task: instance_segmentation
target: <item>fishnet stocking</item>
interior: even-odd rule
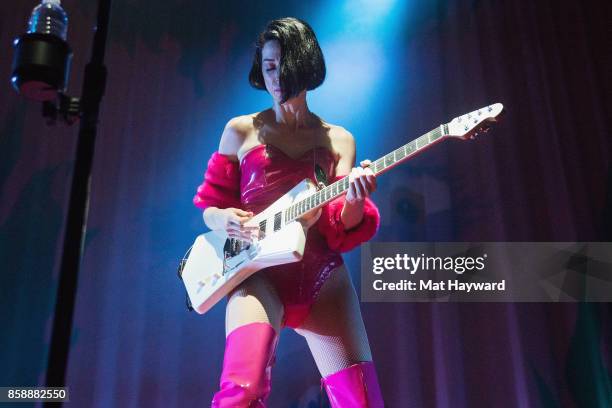
[[[305,338],[322,377],[324,377],[359,362],[372,360],[371,353],[356,293],[346,269],[343,265],[331,273],[304,323],[294,330]],[[271,324],[278,334],[280,331],[284,309],[274,289],[263,276],[256,274],[245,281],[231,294],[226,311],[226,335],[239,326],[255,322],[266,322]]]

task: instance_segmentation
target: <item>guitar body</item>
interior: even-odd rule
[[[186,260],[181,275],[193,308],[200,314],[204,313],[246,279],[259,270],[271,266],[301,261],[304,252],[307,230],[318,218],[319,210],[314,214],[308,214],[300,219],[285,223],[279,222],[278,215],[282,210],[316,191],[316,187],[311,180],[305,179],[263,211],[253,217],[246,225],[263,225],[262,233],[259,238],[250,243],[229,238],[225,231],[211,231],[197,237]]]

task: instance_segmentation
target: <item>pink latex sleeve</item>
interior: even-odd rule
[[[328,246],[333,250],[341,252],[347,252],[372,238],[376,233],[380,224],[380,215],[378,209],[372,200],[368,198],[365,199],[363,218],[358,225],[346,231],[341,219],[341,214],[345,201],[345,195],[343,195],[333,200],[323,207],[321,215],[317,223],[319,231],[325,236]],[[333,182],[339,179],[343,177],[336,177]]]
[[[240,176],[239,163],[230,160],[228,156],[215,152],[209,159],[203,182],[198,188],[193,200],[194,205],[199,208],[204,209],[209,207],[226,208],[232,207],[236,208],[240,208]]]

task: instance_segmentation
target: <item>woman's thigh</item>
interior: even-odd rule
[[[305,321],[296,331],[305,338],[320,372],[323,377],[362,361],[371,361],[372,357],[363,320],[361,314],[359,301],[347,270],[343,265],[332,272],[322,288],[318,298]]]
[[[281,323],[283,312],[283,306],[275,290],[263,275],[255,273],[236,288],[230,294],[226,310],[226,337],[233,330],[238,327],[251,323],[262,322],[271,324],[278,335],[280,333]]]

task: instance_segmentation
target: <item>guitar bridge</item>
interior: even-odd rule
[[[228,238],[225,243],[223,251],[224,255],[223,260],[223,270],[222,274],[224,275],[239,266],[247,260],[254,258],[257,251],[257,245],[253,244],[250,242],[232,238]]]

